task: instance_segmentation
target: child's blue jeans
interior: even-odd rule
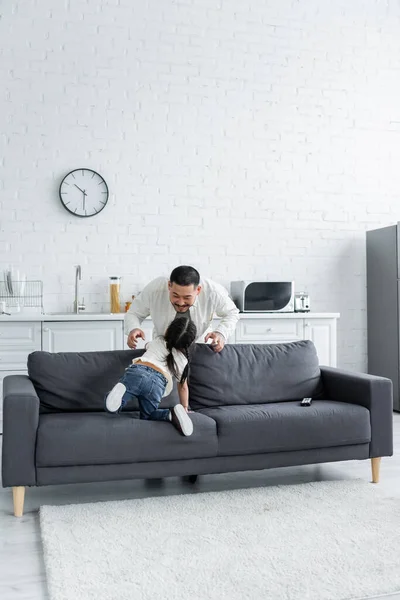
[[[167,383],[167,379],[159,372],[145,365],[133,364],[126,369],[125,373],[119,381],[126,386],[126,391],[122,399],[122,407],[134,397],[138,399],[141,419],[170,421],[170,413],[169,409],[159,409],[158,407],[164,394]]]

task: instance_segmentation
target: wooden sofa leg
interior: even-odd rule
[[[14,515],[17,517],[22,517],[23,515],[24,504],[25,492],[25,487],[23,486],[17,486],[12,488],[13,494]]]
[[[375,458],[371,458],[372,478],[372,482],[375,483],[379,483],[380,467],[381,461],[381,457],[377,457]]]

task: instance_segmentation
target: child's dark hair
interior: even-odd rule
[[[182,317],[178,317],[173,320],[167,329],[164,337],[167,349],[169,353],[166,360],[168,368],[178,380],[179,377],[176,364],[172,352],[173,349],[180,351],[186,356],[188,362],[181,377],[180,382],[182,385],[187,380],[189,373],[189,364],[190,360],[189,349],[195,341],[197,336],[197,330],[195,324],[189,319]]]

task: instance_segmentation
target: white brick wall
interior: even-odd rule
[[[366,360],[365,230],[396,222],[400,216],[400,7],[394,0],[306,0],[174,0],[133,2],[129,0],[17,0],[4,4],[0,27],[0,115],[0,191],[1,213],[0,248],[3,263],[22,267],[30,277],[44,279],[46,310],[68,309],[73,299],[73,264],[82,263],[83,293],[90,310],[107,309],[107,275],[116,274],[124,276],[124,300],[148,281],[182,263],[192,263],[204,274],[226,285],[238,278],[294,278],[298,289],[309,290],[314,311],[339,311],[339,365],[364,370]],[[58,184],[68,171],[85,165],[101,173],[111,187],[109,206],[98,216],[87,220],[70,217],[58,199]]]

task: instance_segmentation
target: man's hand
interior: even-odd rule
[[[141,339],[145,340],[145,335],[144,333],[141,329],[137,328],[132,330],[129,334],[127,339],[127,343],[128,347],[135,350],[138,342],[138,338],[143,338]]]
[[[212,341],[211,346],[214,351],[218,353],[222,350],[226,342],[224,337],[221,333],[215,332],[210,332],[205,338],[205,342],[206,342],[211,339]]]

